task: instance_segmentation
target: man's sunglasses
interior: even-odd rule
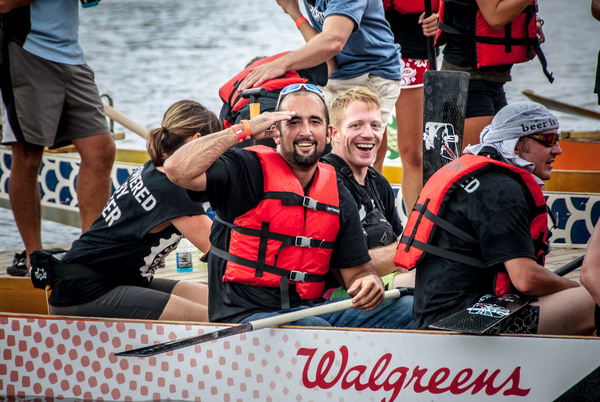
[[[527,137],[532,139],[549,147],[551,147],[555,145],[559,140],[560,139],[560,135],[556,133],[551,133],[547,134],[534,134],[527,136]]]
[[[322,97],[324,97],[324,93],[323,92],[318,86],[311,84],[291,84],[282,89],[281,93],[279,93],[283,96],[300,90],[303,88],[306,90],[313,92],[317,94]]]

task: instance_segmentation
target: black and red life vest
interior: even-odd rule
[[[249,285],[267,287],[280,287],[282,295],[282,308],[288,308],[287,291],[291,283],[296,284],[296,289],[301,298],[305,300],[317,299],[322,296],[325,290],[325,275],[328,271],[334,242],[340,229],[339,214],[339,195],[335,167],[319,162],[313,182],[307,195],[293,172],[285,160],[271,148],[260,146],[245,148],[256,153],[261,162],[264,179],[264,197],[256,207],[235,219],[232,224],[215,217],[217,221],[231,228],[231,239],[228,253],[212,245],[210,252],[228,261],[223,281],[229,281]]]
[[[267,58],[261,59],[247,67],[222,86],[219,91],[219,95],[224,103],[221,113],[221,118],[226,129],[236,122],[237,113],[248,103],[249,99],[243,98],[239,93],[237,89],[241,81],[249,74],[251,69],[274,60],[275,60],[290,52],[284,52]],[[265,88],[268,91],[282,89],[289,85],[296,83],[305,83],[309,80],[301,77],[296,71],[288,71],[282,76],[262,83],[259,87]]]
[[[472,179],[485,170],[493,168],[502,169],[520,184],[528,195],[528,204],[530,219],[530,232],[534,246],[537,263],[543,266],[547,249],[548,229],[547,204],[539,185],[531,174],[523,169],[487,157],[467,154],[442,167],[431,177],[424,187],[410,215],[394,259],[394,265],[409,269],[417,268],[419,261],[428,253],[478,268],[485,268],[483,261],[477,258],[442,249],[428,243],[432,241],[435,227],[439,227],[473,245],[478,244],[478,240],[439,217],[444,211],[443,201],[454,191],[463,187],[466,191],[472,191],[478,182]],[[511,293],[510,278],[506,272],[497,272],[495,294]]]
[[[440,0],[438,28],[435,44],[440,46],[446,43],[445,34],[452,34],[470,37],[476,42],[476,50],[477,68],[515,64],[529,61],[537,55],[542,65],[544,73],[550,82],[554,80],[552,76],[547,70],[547,63],[544,55],[540,47],[540,43],[537,33],[537,23],[536,19],[537,7],[537,0],[532,0],[522,12],[510,22],[500,29],[494,29],[486,21],[481,11],[477,8],[475,20],[470,26],[461,26],[458,20],[452,16],[467,13],[466,8],[476,6],[475,0],[470,4],[460,0]]]
[[[397,11],[402,14],[420,14],[425,11],[424,4],[424,0],[384,0],[384,11],[391,7]],[[432,11],[437,12],[439,8],[439,4],[440,0],[431,0],[432,6]]]

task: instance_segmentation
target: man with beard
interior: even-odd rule
[[[209,253],[209,320],[221,322],[246,322],[324,303],[325,275],[332,267],[339,275],[353,299],[354,309],[295,321],[295,325],[394,328],[404,328],[409,324],[405,316],[394,311],[412,303],[412,296],[384,302],[382,280],[370,267],[370,258],[363,236],[356,204],[347,189],[338,181],[334,167],[318,163],[332,132],[323,95],[318,87],[308,84],[293,84],[281,90],[276,113],[266,113],[216,134],[198,139],[181,148],[164,165],[168,178],[187,189],[193,199],[209,201],[216,215],[211,231],[211,249]],[[277,145],[276,150],[262,146],[230,149],[245,138],[259,139],[274,137]]]

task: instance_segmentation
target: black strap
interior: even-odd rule
[[[410,241],[411,246],[430,254],[436,255],[440,257],[458,262],[479,268],[486,268],[486,266],[482,260],[446,250],[441,248],[430,245],[430,244],[421,242],[412,238],[412,239],[406,236],[401,236],[400,243],[408,244],[408,241]]]
[[[287,192],[265,192],[263,199],[278,199],[282,201],[282,205],[287,206],[302,206],[317,211],[329,213],[340,216],[340,208],[333,205],[322,203],[307,196],[302,196],[295,193]]]

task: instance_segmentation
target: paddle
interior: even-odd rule
[[[132,120],[128,117],[123,114],[112,107],[108,105],[104,104],[104,109],[107,116],[111,119],[117,122],[126,128],[130,130],[141,137],[147,140],[148,132],[149,130]]]
[[[576,115],[582,117],[593,119],[600,120],[600,112],[598,112],[580,107],[568,104],[545,97],[536,94],[530,90],[523,90],[522,93],[527,97],[532,100],[545,106],[550,109],[569,114]]]
[[[459,157],[462,151],[462,144],[469,80],[469,73],[456,71],[425,71],[424,76],[423,121],[424,132],[423,137],[423,185],[439,169],[448,162]]]
[[[427,50],[429,65],[429,70],[436,71],[437,69],[435,53],[434,44],[434,38],[431,36],[427,36],[426,39]],[[431,0],[424,0],[425,19],[432,15],[432,9]]]
[[[477,303],[473,306],[444,318],[430,325],[429,328],[435,329],[461,332],[480,335],[484,334],[522,308],[529,304],[529,299],[522,300],[517,296],[508,294],[508,295],[495,296]],[[553,271],[556,275],[563,276],[580,267],[585,256],[583,255]]]
[[[253,321],[198,336],[194,336],[178,340],[161,343],[117,353],[114,355],[124,357],[144,357],[151,356],[202,343],[234,335],[290,323],[301,319],[346,310],[352,308],[352,299],[343,299],[343,300],[296,311]],[[414,288],[396,288],[385,292],[384,296],[384,300],[389,300],[399,298],[406,295],[410,295],[414,293]]]

